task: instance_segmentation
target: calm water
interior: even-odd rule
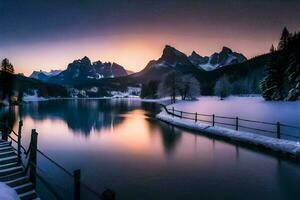
[[[132,100],[60,100],[28,104],[16,110],[16,122],[20,117],[25,121],[23,143],[28,144],[31,129],[35,128],[39,134],[39,148],[71,171],[78,168],[82,169],[82,181],[100,193],[106,188],[110,188],[117,192],[117,199],[149,200],[156,199],[275,199],[297,199],[300,195],[300,166],[295,163],[280,159],[270,155],[184,130],[179,129],[153,119],[153,114],[159,109],[152,103],[143,103]],[[56,189],[67,199],[72,199],[72,179],[48,162],[39,155],[38,160],[40,168],[39,173],[53,184]],[[98,199],[83,188],[84,199]],[[38,186],[43,198],[48,199],[42,185]]]

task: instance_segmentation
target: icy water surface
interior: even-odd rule
[[[28,145],[31,129],[35,128],[39,134],[37,147],[71,171],[80,168],[82,173],[82,181],[100,194],[107,187],[117,192],[117,199],[138,200],[195,199],[297,199],[300,195],[300,168],[299,164],[285,160],[251,149],[170,126],[153,118],[153,114],[159,110],[154,103],[143,103],[132,100],[59,100],[28,104],[14,110],[17,115],[10,117],[17,122],[20,115],[24,122],[23,142]],[[38,172],[49,181],[65,199],[72,199],[72,178],[38,155]],[[84,200],[100,199],[82,187],[82,194]],[[43,199],[52,199],[39,181],[38,189]]]

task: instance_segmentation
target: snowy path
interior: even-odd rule
[[[231,129],[214,126],[211,126],[211,124],[207,124],[200,122],[196,122],[186,119],[182,119],[178,117],[174,117],[170,115],[164,111],[160,112],[162,113],[157,114],[157,118],[161,120],[179,127],[187,128],[193,130],[212,135],[224,137],[236,141],[255,145],[259,146],[278,152],[284,153],[295,157],[300,158],[300,144],[299,142],[282,139],[273,138],[253,133],[248,132],[231,130]]]

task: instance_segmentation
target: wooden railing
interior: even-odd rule
[[[38,134],[35,129],[32,129],[31,134],[31,138],[29,146],[27,150],[23,147],[21,142],[22,136],[22,132],[23,122],[21,119],[19,122],[18,133],[17,133],[5,123],[0,123],[1,130],[2,136],[2,140],[4,140],[16,143],[17,149],[13,148],[17,151],[18,158],[18,162],[23,165],[25,173],[28,173],[30,181],[36,188],[37,177],[40,180],[55,197],[55,198],[59,200],[64,199],[55,189],[50,182],[43,178],[37,171],[37,169],[40,169],[37,163],[37,154],[42,156],[51,163],[57,167],[63,172],[69,176],[73,180],[73,184],[74,200],[81,200],[81,187],[83,187],[92,194],[99,199],[106,200],[115,200],[115,194],[112,190],[108,189],[101,194],[91,188],[86,184],[80,180],[81,178],[81,170],[79,169],[74,170],[73,173],[70,172],[61,165],[38,148]],[[26,159],[23,162],[22,157],[23,153]],[[13,135],[18,138],[16,139],[12,136]]]
[[[257,133],[264,133],[270,136],[281,139],[284,135],[285,139],[294,140],[300,140],[300,126],[290,125],[278,122],[274,123],[254,120],[244,119],[245,118],[235,117],[221,116],[213,114],[203,114],[195,112],[195,113],[178,110],[173,107],[169,109],[166,105],[160,104],[166,112],[168,114],[174,117],[177,117],[181,119],[185,119],[190,120],[195,122],[203,122],[214,126],[218,125],[228,127],[237,131],[241,130],[249,130],[253,131]],[[298,135],[288,133],[281,130],[285,128],[296,130]]]

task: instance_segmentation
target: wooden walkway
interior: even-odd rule
[[[30,200],[39,199],[35,191],[34,186],[29,180],[29,178],[24,171],[24,168],[18,162],[18,158],[17,154],[15,150],[11,145],[11,143],[3,140],[0,140],[0,182],[3,182],[14,189],[17,193],[21,200]]]

